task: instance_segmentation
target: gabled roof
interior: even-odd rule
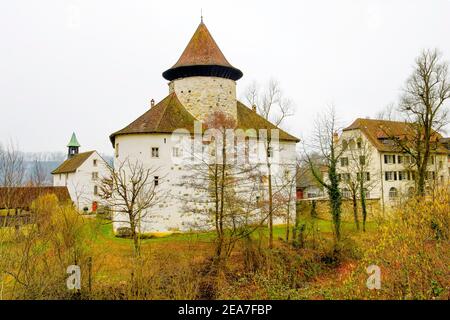
[[[194,123],[196,119],[190,112],[186,110],[177,97],[175,93],[172,93],[157,104],[126,127],[110,135],[110,139],[114,147],[115,137],[119,135],[132,134],[155,133],[171,133],[178,129],[185,129],[194,134]],[[239,101],[237,103],[237,128],[245,130],[250,129],[267,129],[270,136],[270,129],[279,129],[279,140],[299,142],[299,139],[278,128],[273,124],[262,117]]]
[[[73,133],[69,142],[67,146],[68,147],[80,147],[80,145],[78,141],[74,132]]]
[[[416,134],[414,127],[412,123],[397,121],[358,118],[349,126],[342,131],[348,131],[357,129],[361,130],[372,143],[377,150],[385,152],[392,152],[398,149],[393,143],[383,143],[385,142],[389,142],[390,138],[395,137],[407,140],[411,140]],[[436,142],[443,137],[437,132],[433,131],[432,140]],[[443,151],[442,147],[438,147],[438,152]]]
[[[173,80],[179,78],[191,76],[215,76],[233,79],[236,80],[242,77],[242,72],[231,65],[227,60],[210,33],[205,24],[201,22],[179,59],[172,67],[163,73],[163,77],[168,80]]]
[[[174,130],[183,128],[193,133],[194,131],[194,123],[195,119],[183,106],[177,97],[175,93],[172,93],[124,128],[110,135],[110,139],[114,147],[115,136],[124,134],[147,133],[172,133]]]
[[[80,153],[73,156],[69,159],[66,160],[59,166],[54,170],[50,173],[55,174],[68,173],[75,172],[92,154],[96,151],[87,151],[89,152]]]

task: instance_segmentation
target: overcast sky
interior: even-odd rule
[[[111,133],[124,127],[147,110],[153,97],[157,102],[168,94],[167,82],[160,74],[175,63],[200,21],[200,9],[203,9],[205,23],[230,63],[243,71],[244,77],[237,82],[238,98],[253,80],[264,82],[271,78],[279,80],[286,95],[295,102],[297,112],[287,125],[291,133],[304,138],[310,134],[315,116],[329,105],[334,104],[344,125],[349,125],[354,118],[373,116],[387,105],[398,100],[403,83],[411,72],[415,58],[423,48],[439,48],[446,60],[450,60],[450,0],[442,0],[316,1],[230,1],[66,0],[0,1],[0,141],[4,143],[9,139],[15,140],[24,151],[64,151],[71,134],[75,130],[84,151],[93,149],[112,154],[112,147],[108,138]]]

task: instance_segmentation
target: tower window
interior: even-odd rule
[[[159,148],[157,147],[152,147],[151,152],[152,158],[159,158]]]

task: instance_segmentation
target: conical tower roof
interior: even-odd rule
[[[68,147],[80,147],[80,145],[78,141],[74,132],[73,133],[69,142],[67,146]]]
[[[192,76],[214,76],[237,80],[241,78],[243,74],[240,70],[232,66],[227,60],[210,33],[206,26],[202,21],[195,32],[182,54],[174,66],[163,73],[163,77],[168,80],[172,80]]]

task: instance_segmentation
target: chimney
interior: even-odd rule
[[[153,108],[155,103],[154,99],[151,99],[151,108]]]
[[[256,112],[256,108],[257,109],[255,104],[253,104],[252,107],[252,111],[255,112]]]

